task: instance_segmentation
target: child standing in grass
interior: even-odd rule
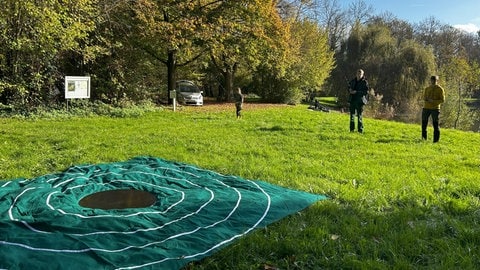
[[[244,100],[244,97],[241,91],[241,88],[239,87],[237,87],[236,92],[234,92],[233,96],[234,98],[236,110],[236,116],[237,118],[241,118],[241,112]]]

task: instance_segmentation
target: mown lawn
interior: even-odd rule
[[[29,178],[61,170],[75,164],[96,163],[126,160],[136,156],[152,156],[189,163],[225,174],[239,175],[244,178],[262,180],[285,187],[326,195],[331,199],[316,203],[307,209],[265,228],[260,229],[203,261],[189,265],[187,269],[474,269],[480,264],[480,133],[442,129],[442,136],[439,144],[420,140],[420,126],[365,118],[366,134],[348,133],[348,115],[335,112],[327,113],[307,110],[306,106],[260,106],[246,103],[243,119],[235,120],[233,103],[226,106],[182,107],[175,112],[168,109],[128,118],[90,117],[73,117],[29,120],[0,118],[0,179]]]

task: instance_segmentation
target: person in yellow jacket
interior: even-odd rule
[[[432,123],[434,130],[433,142],[435,143],[439,141],[440,137],[439,120],[440,109],[440,105],[445,101],[445,92],[443,88],[438,84],[439,78],[438,76],[431,76],[430,80],[431,82],[430,86],[425,88],[423,97],[424,101],[424,106],[422,112],[422,137],[425,141],[427,138],[427,127],[430,116],[432,117]]]

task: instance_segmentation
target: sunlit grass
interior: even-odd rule
[[[327,195],[331,199],[320,202],[269,227],[260,229],[202,262],[189,265],[187,269],[264,269],[269,266],[284,269],[473,269],[480,265],[480,134],[443,129],[440,143],[420,140],[420,126],[369,119],[365,120],[365,134],[349,133],[348,128],[348,115],[334,112],[328,113],[307,110],[306,106],[273,106],[266,108],[256,107],[245,104],[244,118],[236,120],[233,106],[215,110],[203,108],[183,107],[176,111],[166,110],[129,118],[90,117],[42,120],[0,119],[0,179],[9,179],[22,177],[29,178],[61,170],[75,164],[98,163],[126,160],[136,156],[152,156],[189,163],[226,174],[238,175],[248,179],[256,179],[291,188]]]
[[[335,97],[317,97],[317,98],[321,104],[323,104],[327,106],[334,107],[338,107],[337,98]]]

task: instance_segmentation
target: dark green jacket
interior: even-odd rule
[[[349,88],[358,92],[354,93],[356,94],[350,95],[350,103],[358,103],[362,102],[362,97],[368,95],[369,88],[368,81],[367,81],[364,76],[362,79],[358,81],[357,78],[352,79],[349,83]]]

